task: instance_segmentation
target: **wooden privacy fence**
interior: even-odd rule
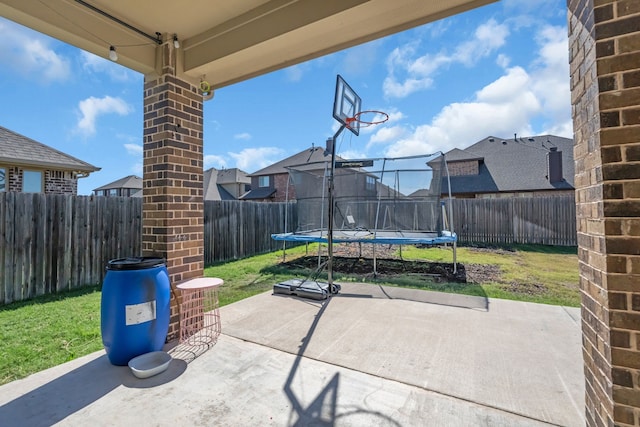
[[[282,248],[282,243],[271,239],[271,234],[285,232],[285,215],[288,215],[288,224],[296,224],[296,202],[284,203],[264,203],[233,201],[206,201],[204,208],[205,246],[205,264],[233,259],[238,259],[256,254],[269,252]]]
[[[458,236],[458,242],[465,243],[514,244],[514,243],[568,246],[577,246],[576,217],[576,204],[573,196],[552,197],[509,198],[497,199],[452,199],[454,229]]]
[[[142,206],[141,199],[114,197],[98,197],[13,193],[0,193],[0,304],[27,299],[36,296],[102,282],[106,264],[109,259],[140,254]]]
[[[142,202],[139,198],[50,195],[0,192],[0,304],[27,299],[35,296],[103,282],[107,260],[141,254]],[[576,246],[575,202],[573,197],[551,197],[547,198],[481,199],[452,199],[455,229],[461,243],[482,243],[499,244],[522,243]],[[204,250],[205,264],[239,258],[280,249],[283,243],[271,239],[270,234],[291,231],[291,224],[297,224],[296,203],[263,203],[232,201],[207,201],[204,205]],[[285,214],[288,218],[289,230],[285,230]]]
[[[99,283],[103,280],[107,263],[111,259],[141,255],[142,229],[142,198],[52,195],[0,192],[0,304],[27,299],[37,296]],[[263,203],[232,201],[206,201],[205,206],[205,263],[234,259],[275,250],[283,245],[271,239],[269,234],[283,232],[285,210],[295,222],[295,203]]]

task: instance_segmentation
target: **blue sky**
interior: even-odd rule
[[[572,137],[565,0],[504,0],[475,10],[217,90],[204,107],[204,168],[239,167],[249,174],[313,145],[322,145],[339,127],[332,114],[336,75],[340,74],[362,98],[362,110],[385,110],[391,119],[385,124],[361,129],[359,137],[343,131],[338,141],[338,153],[346,158],[389,157],[430,153],[466,147],[487,136],[507,137],[549,134]],[[110,61],[85,52],[0,17],[0,125],[103,169],[79,181],[79,194],[90,194],[93,189],[131,174],[142,176],[143,76]]]

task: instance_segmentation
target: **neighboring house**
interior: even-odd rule
[[[238,168],[224,169],[220,169],[210,168],[204,172],[204,200],[236,200],[246,193],[250,190],[251,180],[245,172]]]
[[[445,154],[450,178],[452,196],[458,198],[484,198],[574,195],[574,175],[573,140],[551,135],[542,136],[509,138],[488,137],[464,149],[453,149]],[[443,196],[448,195],[447,178],[443,173],[442,188]]]
[[[295,184],[304,187],[304,197],[322,197],[323,188],[322,182],[325,171],[329,166],[331,159],[329,139],[326,148],[313,146],[298,153],[273,164],[249,175],[251,179],[251,190],[239,198],[243,200],[281,202],[297,199],[295,186],[291,183],[287,184],[289,177],[289,168],[306,172],[293,180],[300,181]],[[379,193],[388,198],[403,196],[390,187],[379,182],[377,175],[368,173],[364,169],[354,168],[337,169],[335,171],[336,197],[345,199],[352,198],[377,198]],[[345,181],[340,178],[348,174],[349,185],[342,185]],[[336,161],[346,161],[341,157],[336,155]],[[309,182],[320,183],[314,187],[314,184]]]
[[[108,184],[102,186],[93,190],[94,195],[101,196],[139,197],[142,197],[142,178],[134,175],[125,177]]]
[[[91,173],[101,169],[22,135],[0,126],[0,192],[21,192],[55,194],[66,194],[77,195],[78,179],[86,177]]]
[[[319,170],[324,169],[323,164],[330,162],[331,156],[329,151],[322,147],[311,146],[312,147],[248,175],[251,180],[251,190],[240,198],[241,200],[264,201],[283,202],[287,200],[295,200],[295,190],[291,185],[287,186],[287,182],[289,178],[289,172],[288,167],[309,164],[314,168]]]
[[[204,171],[204,200],[237,200],[239,196],[245,193],[249,190],[250,179],[247,176],[246,172],[236,168],[219,170],[212,168]],[[100,187],[93,190],[95,195],[108,196],[142,197],[143,179],[133,175],[131,175]]]

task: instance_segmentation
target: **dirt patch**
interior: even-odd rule
[[[537,283],[527,283],[511,282],[500,286],[504,289],[510,292],[515,293],[533,296],[537,295],[541,295],[547,292],[547,288],[545,285]]]
[[[500,280],[501,276],[501,272],[499,267],[495,265],[471,264],[465,265],[466,275],[467,282],[472,283],[479,283],[496,282]]]
[[[479,284],[492,282],[504,284],[504,288],[513,292],[535,295],[543,293],[547,290],[542,284],[503,283],[500,267],[496,265],[474,264],[466,264],[458,263],[456,273],[453,272],[453,264],[448,262],[413,261],[401,259],[398,254],[399,247],[394,245],[376,245],[352,243],[350,244],[335,244],[333,248],[334,257],[333,264],[333,270],[338,273],[352,275],[361,278],[369,278],[374,277],[374,266],[373,259],[375,251],[377,277],[400,275],[418,275],[435,282],[450,282]],[[309,255],[286,262],[280,265],[294,269],[305,269],[311,271],[317,270],[318,264],[317,255]],[[483,252],[491,252],[499,254],[510,254],[514,252],[504,248],[483,246],[471,249]],[[321,260],[326,261],[327,248],[323,247]]]
[[[485,269],[488,273],[491,266],[472,266],[472,280],[469,280],[467,266],[460,263],[457,264],[457,271],[453,273],[453,263],[405,260],[398,257],[399,247],[394,245],[378,245],[351,243],[349,244],[335,244],[333,248],[333,271],[343,274],[355,275],[359,278],[374,278],[374,253],[376,260],[375,265],[376,277],[404,275],[418,275],[435,282],[452,282],[465,283],[469,282],[480,283],[475,280],[484,280],[480,275]],[[301,269],[316,270],[318,266],[318,255],[309,255],[280,264],[293,269]],[[326,261],[327,250],[325,246],[322,251],[323,261]],[[496,273],[491,271],[491,278]]]
[[[453,263],[441,263],[422,261],[408,261],[397,258],[377,258],[375,268],[378,277],[410,274],[423,276],[437,282],[458,282],[463,283],[467,282],[467,277],[464,265],[458,263],[458,268],[456,273],[453,272]],[[374,264],[372,258],[347,257],[343,256],[333,256],[333,271],[339,273],[353,275],[363,278],[374,277]],[[317,256],[306,256],[280,264],[283,266],[287,266],[294,269],[298,269],[302,268],[310,270],[315,270],[318,265],[318,261]]]

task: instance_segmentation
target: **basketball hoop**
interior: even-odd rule
[[[359,127],[366,127],[383,123],[389,120],[389,115],[386,113],[381,111],[373,110],[366,110],[358,113],[353,117],[345,119],[348,127],[351,127],[351,123],[355,122],[359,122]]]

